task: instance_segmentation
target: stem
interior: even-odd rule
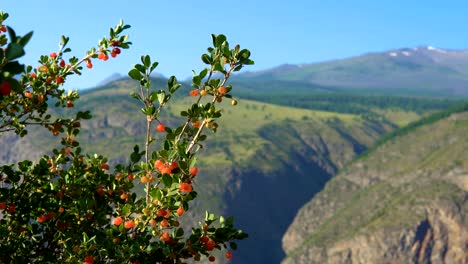
[[[147,128],[146,132],[145,149],[145,161],[148,166],[149,158],[149,149],[151,133],[151,127],[152,119],[151,117],[147,117]],[[150,192],[149,194],[150,186],[150,182],[149,182],[147,183],[146,184],[146,202],[149,203],[150,201]]]

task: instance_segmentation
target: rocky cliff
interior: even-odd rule
[[[328,183],[325,188],[299,211],[283,238],[283,247],[287,256],[281,263],[468,263],[468,112],[453,113],[450,117],[417,128],[407,134],[395,138],[380,146],[368,155],[356,161]]]

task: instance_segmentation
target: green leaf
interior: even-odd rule
[[[142,79],[143,76],[141,75],[140,71],[135,68],[131,70],[130,70],[128,74],[131,78],[138,81]]]
[[[216,36],[215,45],[215,47],[218,47],[222,45],[224,41],[225,42],[226,41],[226,37],[224,35],[220,34],[221,35]]]
[[[167,174],[163,174],[162,176],[162,180],[165,186],[168,188],[172,185],[172,178],[171,176]]]
[[[234,242],[230,242],[230,248],[233,250],[237,250],[238,247],[236,243]]]
[[[210,56],[207,54],[203,54],[201,57],[202,61],[206,64],[211,64],[212,61]]]
[[[122,208],[122,215],[127,216],[128,216],[132,213],[131,210],[132,209],[130,204],[125,204]]]
[[[150,71],[151,72],[157,67],[159,63],[158,62],[154,62],[151,66]]]
[[[146,72],[146,69],[144,65],[138,64],[137,64],[133,67],[142,73],[143,74],[147,73]]]
[[[144,55],[146,56],[142,56],[142,61],[144,65],[146,68],[150,68],[151,64],[151,59],[149,55]]]
[[[24,47],[17,43],[9,43],[5,56],[8,60],[12,60],[20,57],[24,55],[25,53],[23,48]]]
[[[23,36],[19,42],[19,44],[23,46],[23,47],[28,43],[31,38],[33,34],[33,31],[31,31],[28,33],[24,36]]]

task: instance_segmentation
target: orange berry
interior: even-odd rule
[[[184,212],[184,208],[180,207],[179,207],[176,212],[177,212],[178,215],[181,216],[183,215],[185,211]]]
[[[124,226],[126,229],[130,229],[134,227],[135,227],[135,222],[132,220],[128,220],[130,221],[126,221],[124,225]]]
[[[50,54],[51,59],[52,58],[56,58],[57,57],[57,53],[53,52],[51,53]]]
[[[105,56],[106,55],[102,52],[98,55],[98,58],[99,60],[103,60]]]
[[[40,216],[39,217],[38,215],[37,220],[38,223],[42,223],[46,221],[47,221],[47,217],[44,215]]]
[[[156,160],[154,163],[154,167],[158,169],[159,170],[163,169],[162,168],[163,165],[164,167],[164,163],[160,160]]]
[[[164,219],[160,222],[161,227],[165,227],[169,226],[169,224],[168,220]]]
[[[165,126],[161,123],[159,123],[156,128],[156,131],[159,132],[165,132]]]
[[[30,77],[34,79],[37,77],[36,72],[35,74],[34,72],[30,74]]]
[[[198,168],[196,167],[194,167],[190,169],[190,174],[193,178],[194,177],[198,174]]]
[[[161,174],[171,174],[172,172],[170,168],[166,166],[165,165],[162,169],[161,167]]]
[[[120,197],[123,201],[124,200],[128,199],[128,194],[124,193],[120,195]]]
[[[187,183],[180,183],[180,187],[179,190],[183,192],[190,192],[192,191],[192,187],[191,184]]]
[[[218,88],[218,92],[223,95],[227,93],[227,88],[223,86],[222,86]]]
[[[64,148],[64,153],[65,155],[69,155],[71,153],[71,149],[70,148],[66,148],[65,150]]]
[[[24,91],[24,96],[27,98],[32,98],[33,96],[33,95],[30,91],[26,91],[25,93]]]
[[[114,225],[119,226],[123,223],[123,221],[122,217],[118,216],[120,217],[116,217],[113,222]]]
[[[64,207],[60,207],[58,211],[59,213],[63,213],[65,211]]]
[[[87,66],[87,68],[91,69],[93,66],[94,65],[90,62],[88,62],[86,66]]]
[[[201,126],[201,122],[199,121],[197,121],[193,123],[192,122],[192,126],[195,128],[199,128]]]
[[[165,231],[161,234],[160,239],[160,240],[166,242],[170,241],[170,236],[169,232]]]
[[[232,253],[229,251],[227,251],[225,255],[226,259],[228,259],[228,260],[232,258]]]
[[[197,96],[199,94],[199,90],[197,89],[193,89],[195,90],[192,90],[189,92],[190,96]]]
[[[146,176],[144,176],[140,179],[141,183],[145,183],[144,184],[149,182],[149,178]]]
[[[149,222],[150,225],[154,227],[157,225],[157,221],[153,219],[152,218]]]

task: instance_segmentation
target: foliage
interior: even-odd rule
[[[27,128],[32,125],[43,125],[56,136],[61,136],[61,148],[53,150],[50,156],[46,155],[36,162],[25,160],[15,164],[0,166],[0,262],[58,262],[173,263],[180,263],[185,259],[200,260],[202,255],[208,256],[210,261],[214,261],[213,250],[225,248],[236,250],[235,240],[245,239],[248,235],[234,227],[232,216],[226,219],[207,212],[204,221],[197,227],[192,228],[190,234],[180,226],[180,219],[189,208],[190,202],[198,196],[193,186],[199,170],[196,166],[197,154],[207,136],[205,129],[216,132],[218,125],[215,121],[222,116],[217,104],[225,98],[231,98],[232,86],[226,83],[233,72],[253,63],[249,51],[237,45],[231,50],[224,35],[212,35],[213,45],[201,59],[209,66],[198,73],[194,72],[192,95],[196,102],[180,114],[187,120],[179,126],[170,127],[162,121],[160,115],[180,86],[175,76],[168,79],[166,90],[152,90],[150,75],[158,64],[147,55],[141,57],[141,63],[130,70],[129,76],[140,84],[140,92],[132,94],[142,105],[141,111],[147,124],[143,151],[137,144],[130,155],[128,164],[119,164],[110,169],[107,158],[97,154],[84,154],[76,138],[81,128],[81,120],[92,118],[89,112],[78,112],[74,118],[52,120],[52,116],[47,113],[49,103],[53,102],[55,107],[72,108],[79,95],[74,91],[66,93],[62,86],[68,76],[81,73],[83,64],[92,69],[92,59],[105,60],[119,55],[122,49],[127,49],[131,44],[122,32],[131,26],[121,23],[111,30],[109,36],[100,41],[97,48],[91,48],[81,60],[71,56],[66,64],[64,55],[72,50],[66,47],[69,38],[63,36],[59,51],[40,58],[40,67],[22,66],[16,59],[24,55],[24,48],[32,33],[19,37],[8,26],[9,40],[2,34],[0,40],[2,46],[7,46],[1,60],[0,131],[12,131],[22,136],[27,135]],[[138,197],[133,191],[133,187],[140,183],[145,185],[145,197]],[[150,147],[157,142],[162,143],[162,148],[156,151]],[[201,97],[212,97],[209,103],[202,104]],[[8,14],[0,13],[2,27]],[[225,256],[230,259],[232,254],[229,250]],[[153,129],[161,136],[154,136]],[[18,81],[16,76],[21,73]]]

